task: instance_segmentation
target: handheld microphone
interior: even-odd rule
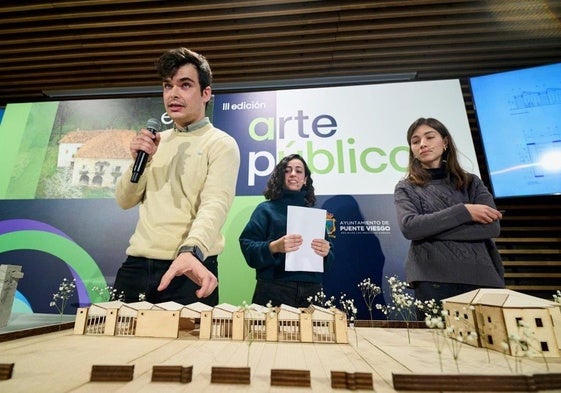
[[[140,177],[144,171],[149,155],[145,151],[139,150],[132,169],[131,183],[138,183]],[[150,131],[154,135],[161,130],[161,125],[159,121],[154,118],[150,118],[147,122],[146,129]]]

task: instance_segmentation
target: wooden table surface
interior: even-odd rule
[[[342,392],[351,390],[331,389],[331,371],[372,373],[375,393],[394,392],[391,374],[442,374],[431,329],[409,329],[410,339],[409,344],[406,329],[392,328],[349,328],[349,344],[300,343],[238,342],[216,340],[174,339],[75,335],[71,329],[7,341],[0,343],[0,364],[15,363],[12,379],[0,381],[0,392],[12,393],[17,392],[96,392],[198,392]],[[445,347],[442,355],[443,374],[458,374],[456,364],[461,374],[513,374],[515,369],[514,358],[495,352],[463,345],[457,363]],[[92,365],[134,365],[134,379],[129,382],[90,382]],[[270,386],[271,369],[311,370],[311,387],[282,387]],[[247,385],[210,383],[212,366],[251,367],[251,383]],[[192,381],[186,384],[175,382],[151,382],[153,365],[193,366]],[[523,374],[561,373],[561,358],[549,359],[546,364],[541,358],[524,358],[521,363]]]

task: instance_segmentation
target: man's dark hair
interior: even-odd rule
[[[201,92],[202,93],[204,89],[212,84],[212,72],[209,64],[205,57],[202,55],[186,48],[176,48],[166,52],[155,61],[156,69],[162,80],[172,79],[179,68],[187,64],[191,64],[196,68],[198,75]]]

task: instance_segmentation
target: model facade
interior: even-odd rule
[[[477,339],[472,341],[462,340],[468,344],[501,352],[514,356],[532,356],[561,357],[561,304],[506,289],[479,289],[443,300],[443,308],[446,312],[446,325],[455,338],[461,337],[465,338],[472,332],[477,332]]]
[[[74,334],[95,335],[153,337],[164,337],[175,338],[192,336],[201,339],[248,340],[298,342],[347,343],[347,321],[346,314],[335,308],[328,309],[312,305],[307,308],[296,308],[285,305],[278,307],[269,307],[253,304],[241,307],[225,303],[212,307],[199,302],[187,305],[183,305],[173,302],[154,304],[147,302],[124,303],[119,301],[92,304],[88,307],[78,308],[74,330]]]

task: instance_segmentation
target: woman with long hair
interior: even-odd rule
[[[411,241],[405,267],[406,279],[414,290],[416,299],[426,301],[433,299],[437,301],[478,288],[489,287],[504,288],[504,269],[498,252],[492,239],[499,235],[501,214],[496,208],[492,195],[479,177],[464,170],[458,161],[457,150],[450,132],[439,120],[432,118],[418,118],[407,130],[407,139],[410,149],[407,175],[395,187],[394,200],[400,228],[404,236]]]

